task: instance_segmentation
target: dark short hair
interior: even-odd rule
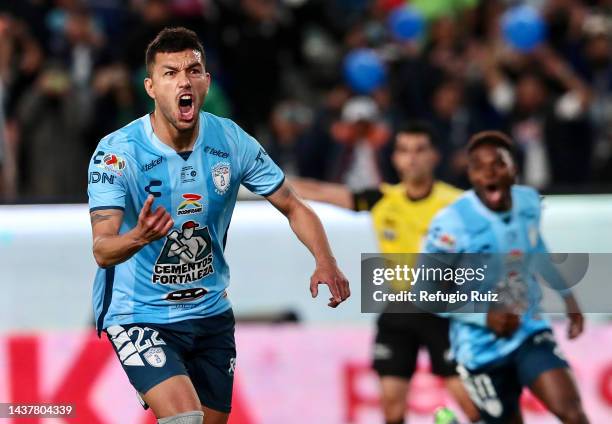
[[[427,136],[430,144],[433,148],[437,148],[437,137],[436,133],[434,129],[427,121],[419,120],[413,120],[411,121],[406,121],[400,124],[397,129],[395,139],[397,139],[397,136],[401,134],[416,134],[423,135]],[[396,143],[394,142],[394,148]]]
[[[147,74],[150,75],[150,70],[155,61],[155,57],[157,53],[174,53],[186,50],[195,50],[200,52],[202,57],[202,62],[205,66],[205,54],[203,46],[197,36],[195,32],[184,27],[168,27],[160,31],[154,39],[147,46],[145,59]]]
[[[489,145],[503,148],[509,152],[513,156],[515,156],[515,147],[511,138],[506,134],[500,131],[489,130],[487,131],[482,131],[475,134],[471,137],[467,145],[467,152],[470,153],[479,147],[485,145]]]

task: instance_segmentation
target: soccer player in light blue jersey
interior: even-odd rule
[[[236,358],[233,313],[226,291],[230,277],[223,251],[240,184],[268,200],[288,218],[291,228],[315,257],[316,268],[310,282],[311,295],[316,298],[319,284],[327,284],[332,294],[328,306],[335,307],[350,296],[348,282],[337,266],[322,226],[314,212],[299,199],[285,181],[283,173],[256,141],[232,121],[199,111],[210,87],[211,76],[206,72],[204,50],[195,33],[184,28],[169,28],[160,32],[147,48],[145,89],[155,103],[155,111],[102,138],[90,162],[88,192],[93,235],[93,253],[99,266],[94,285],[93,301],[98,331],[105,331],[130,381],[142,398],[144,407],[150,406],[161,424],[226,424],[229,415]]]
[[[468,145],[468,175],[473,188],[437,215],[431,223],[424,251],[428,253],[486,253],[505,264],[502,270],[512,269],[515,275],[524,275],[532,304],[521,309],[493,308],[482,314],[452,314],[450,334],[452,352],[459,365],[460,374],[484,421],[488,423],[522,423],[519,400],[523,387],[528,387],[562,423],[583,424],[588,422],[567,363],[556,344],[549,322],[542,317],[539,309],[540,293],[533,273],[516,274],[516,265],[530,255],[545,255],[547,251],[539,230],[541,208],[538,192],[528,187],[515,185],[516,173],[512,141],[502,132],[487,131],[475,135]],[[558,290],[563,294],[570,321],[568,336],[572,339],[580,335],[583,329],[583,317],[577,304],[569,290]]]

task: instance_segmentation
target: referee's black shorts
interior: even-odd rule
[[[433,374],[443,377],[448,377],[456,375],[456,363],[450,359],[449,328],[449,320],[433,314],[425,313],[382,313],[379,317],[377,323],[377,333],[375,341],[373,356],[373,368],[381,376],[395,376],[410,379],[415,372],[419,350],[422,346],[428,350]]]

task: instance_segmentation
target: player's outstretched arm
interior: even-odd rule
[[[97,210],[90,213],[93,236],[93,251],[95,259],[98,265],[103,268],[116,265],[128,259],[137,252],[145,245],[166,235],[174,224],[170,214],[161,206],[152,212],[151,207],[153,203],[154,197],[150,195],[146,200],[140,212],[137,224],[133,229],[123,234],[118,234],[123,218],[123,211],[111,209]]]
[[[332,296],[328,305],[335,308],[350,296],[350,290],[348,281],[337,265],[321,222],[312,209],[297,196],[289,184],[285,181],[279,190],[266,198],[287,217],[292,229],[299,239],[312,253],[316,262],[316,268],[310,282],[310,290],[313,297],[318,296],[318,284],[327,284]]]
[[[353,194],[346,185],[316,181],[312,179],[298,178],[292,178],[290,181],[291,185],[297,194],[304,199],[328,203],[341,207],[349,209],[354,209],[354,201]]]

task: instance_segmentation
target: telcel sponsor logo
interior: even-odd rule
[[[206,146],[204,150],[205,150],[205,152],[212,155],[217,156],[221,158],[227,158],[229,157],[229,153],[218,150],[208,146]]]
[[[185,200],[181,202],[177,209],[177,215],[186,215],[198,213],[202,212],[203,208],[202,203],[198,202],[203,198],[199,194],[187,193],[182,195]]]
[[[160,156],[159,157],[150,161],[149,163],[143,164],[141,168],[143,172],[149,171],[150,170],[156,166],[162,163],[164,157]]]

